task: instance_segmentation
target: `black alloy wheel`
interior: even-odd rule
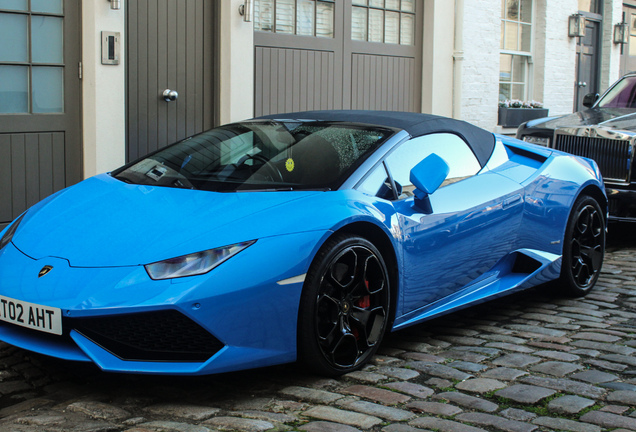
[[[576,297],[584,296],[592,290],[599,276],[603,261],[605,248],[605,218],[597,201],[592,197],[583,195],[577,199],[572,209],[568,222],[565,235],[560,285],[564,294]]]
[[[335,376],[361,368],[371,357],[378,348],[387,326],[390,312],[390,290],[388,272],[382,256],[376,247],[364,238],[350,235],[337,235],[326,243],[316,257],[307,276],[301,299],[299,318],[298,346],[300,359],[318,373]]]

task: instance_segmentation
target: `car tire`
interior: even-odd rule
[[[388,325],[390,312],[390,278],[382,255],[374,245],[364,238],[348,234],[337,234],[323,245],[311,265],[305,281],[300,303],[298,327],[298,359],[316,373],[329,376],[337,376],[359,369],[366,364],[377,350]]]
[[[571,297],[581,297],[590,292],[594,286],[600,274],[605,250],[605,217],[597,201],[589,196],[583,195],[577,198],[569,216],[564,239],[561,272],[558,286],[562,294]]]

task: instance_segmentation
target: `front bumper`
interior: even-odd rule
[[[70,266],[67,260],[49,257],[36,260],[24,255],[12,243],[0,251],[0,294],[18,300],[61,309],[63,316],[63,334],[59,336],[0,322],[0,340],[25,349],[66,360],[91,361],[105,371],[178,375],[218,373],[290,362],[296,360],[296,337],[298,306],[303,282],[280,284],[276,283],[306,273],[317,246],[326,232],[306,232],[263,239],[207,274],[171,280],[151,281],[142,266],[104,268],[79,268]],[[51,272],[39,279],[38,274],[43,265],[53,265]]]

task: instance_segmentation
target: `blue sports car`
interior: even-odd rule
[[[593,161],[487,132],[464,122],[425,114],[360,111],[317,111],[275,115],[222,126],[186,139],[107,174],[98,175],[59,192],[30,208],[0,233],[0,339],[12,345],[62,359],[93,362],[105,371],[163,374],[209,374],[300,360],[321,374],[336,375],[359,369],[373,356],[385,334],[461,308],[548,282],[553,289],[572,296],[586,295],[596,283],[603,262],[608,204],[601,175]]]

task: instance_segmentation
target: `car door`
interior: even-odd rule
[[[489,271],[497,262],[514,248],[518,228],[522,218],[523,200],[523,187],[518,183],[482,168],[470,148],[459,136],[443,133],[414,138],[402,144],[385,158],[385,167],[403,193],[393,202],[400,228],[403,257],[401,288],[401,307],[397,314],[417,314],[418,310],[459,291]],[[431,153],[435,153],[447,162],[450,169],[449,174],[440,188],[429,196],[430,207],[428,211],[415,204],[412,194],[413,187],[409,179],[410,172],[413,167]]]

